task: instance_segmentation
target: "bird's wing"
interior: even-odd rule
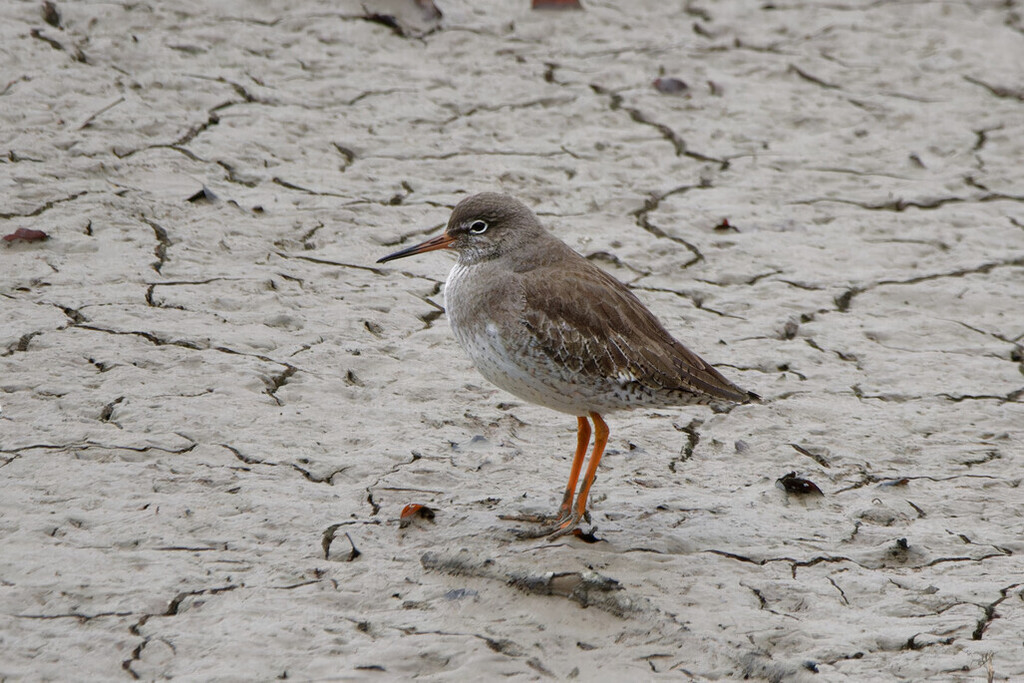
[[[715,369],[671,336],[656,318],[625,285],[581,257],[578,266],[570,270],[551,267],[541,267],[520,274],[524,297],[521,318],[541,351],[553,360],[582,375],[617,378],[659,390],[691,392],[729,401],[744,402],[757,397],[731,383]]]

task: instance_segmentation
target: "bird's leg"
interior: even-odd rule
[[[578,423],[577,446],[572,465],[569,479],[557,517],[553,517],[545,515],[524,515],[510,516],[502,515],[501,518],[506,520],[521,521],[546,525],[543,529],[532,531],[520,531],[517,535],[526,538],[534,538],[548,535],[572,519],[572,506],[575,490],[590,441],[591,427],[586,417],[578,416]]]
[[[594,430],[595,434],[594,445],[583,481],[575,501],[575,507],[571,516],[560,523],[558,528],[549,538],[554,539],[572,532],[584,517],[586,513],[586,509],[589,492],[596,478],[597,470],[609,437],[609,430],[607,425],[599,414],[591,411],[589,414],[594,423]]]
[[[559,510],[558,523],[564,522],[570,518],[574,494],[585,456],[590,442],[591,428],[587,418],[583,416],[578,416],[578,433],[577,446],[572,465],[569,480]]]

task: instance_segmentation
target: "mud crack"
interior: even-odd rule
[[[713,157],[689,150],[687,143],[670,127],[654,120],[638,108],[624,107],[622,96],[597,84],[590,84],[591,90],[596,94],[609,97],[609,108],[613,111],[621,110],[628,114],[634,122],[654,128],[668,142],[672,145],[676,156],[684,156],[702,162],[707,162],[717,164],[722,172],[730,167],[730,160]]]
[[[824,81],[824,80],[810,74],[793,64],[789,64],[787,71],[793,73],[802,79],[826,89],[840,89],[840,86]]]
[[[962,277],[975,274],[986,274],[997,268],[1024,266],[1024,256],[1013,259],[985,263],[975,267],[959,269],[948,272],[923,275],[903,280],[881,280],[869,285],[852,287],[834,299],[837,312],[847,312],[852,304],[852,300],[857,296],[873,288],[883,286],[897,286],[918,284],[923,282],[945,278]]]
[[[673,427],[678,431],[685,433],[687,437],[687,441],[683,444],[678,457],[669,463],[669,471],[675,473],[677,464],[681,464],[691,459],[695,449],[699,443],[700,439],[700,435],[697,430],[704,423],[700,418],[694,418],[685,426],[681,426],[673,422]]]
[[[290,364],[282,363],[285,367],[284,370],[268,378],[263,378],[266,385],[265,393],[273,399],[279,407],[284,404],[276,394],[279,389],[286,384],[291,377],[298,371],[298,368]]]
[[[983,87],[998,98],[1011,99],[1024,102],[1024,89],[1013,89],[1002,86],[995,86],[970,76],[964,76],[963,79],[970,83]]]
[[[81,191],[62,198],[49,201],[27,213],[23,213],[13,212],[9,213],[5,212],[0,212],[0,219],[25,218],[38,216],[59,204],[69,202],[87,194],[87,191]]]
[[[165,229],[156,222],[142,216],[142,221],[151,227],[157,240],[157,244],[154,249],[154,254],[157,260],[150,265],[157,273],[162,274],[161,270],[167,259],[167,250],[172,244]]]
[[[243,584],[231,584],[226,586],[188,591],[178,593],[168,604],[166,609],[160,613],[149,613],[144,615],[128,629],[132,635],[143,638],[141,642],[131,651],[130,656],[121,663],[122,669],[135,679],[139,679],[140,675],[132,668],[135,663],[141,659],[142,652],[154,638],[150,636],[142,636],[141,628],[151,619],[155,617],[170,617],[178,615],[182,610],[182,605],[187,599],[204,595],[213,595],[234,590],[240,588]],[[166,644],[175,652],[173,644],[162,638],[157,640]]]
[[[698,189],[706,186],[683,185],[663,193],[651,193],[645,201],[641,208],[633,212],[634,217],[637,225],[655,237],[667,239],[686,248],[693,254],[692,258],[681,266],[683,270],[704,260],[704,256],[696,246],[682,238],[668,234],[664,230],[650,222],[649,214],[659,209],[661,202],[672,195],[685,193],[693,189]]]
[[[999,201],[1005,201],[1024,202],[1024,195],[1013,195],[995,192],[988,192],[981,195],[971,197],[951,196],[910,200],[898,197],[893,199],[875,203],[832,197],[825,197],[794,201],[798,205],[811,205],[821,203],[836,203],[852,205],[868,210],[902,212],[912,208],[923,210],[934,210],[951,204],[972,203],[983,203]]]
[[[1016,583],[1000,590],[1000,597],[991,603],[983,607],[983,616],[978,620],[976,628],[972,634],[972,640],[982,640],[985,632],[994,620],[1000,618],[996,611],[1000,604],[1010,597],[1010,591],[1020,587],[1024,584]],[[1017,591],[1017,597],[1024,599],[1024,591]]]
[[[275,251],[274,253],[281,258],[301,260],[317,264],[368,271],[377,275],[386,275],[388,271],[370,266],[342,262],[301,255],[284,253],[286,252]]]

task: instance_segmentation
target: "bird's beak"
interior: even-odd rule
[[[377,263],[381,263],[434,250],[449,248],[454,240],[453,236],[446,232],[436,237],[432,238],[414,246],[401,250],[378,259]]]

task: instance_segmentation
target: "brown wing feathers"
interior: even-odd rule
[[[666,391],[700,392],[728,401],[743,402],[753,397],[724,378],[720,373],[674,339],[627,287],[580,257],[583,266],[574,272],[571,282],[562,271],[552,268],[541,268],[521,274],[530,281],[522,287],[526,294],[522,320],[531,330],[548,356],[562,363],[582,365],[571,369],[586,374],[610,377],[630,374],[642,385]]]

